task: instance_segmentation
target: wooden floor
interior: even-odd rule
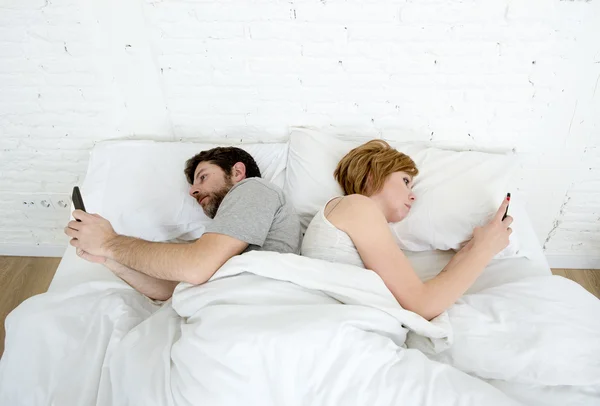
[[[553,274],[562,276],[572,280],[578,283],[590,292],[600,299],[600,269],[594,270],[583,270],[561,269],[552,269]]]
[[[7,315],[24,300],[30,297],[47,291],[49,285],[54,275],[61,258],[16,257],[4,257],[0,256],[0,319],[1,323],[0,330],[0,357],[4,349],[4,338],[5,334],[4,325],[4,321]]]
[[[29,297],[46,291],[54,275],[61,258],[14,257],[0,257],[0,319],[1,323],[0,330],[0,357],[4,349],[4,321],[8,313]],[[578,283],[600,299],[600,270],[583,270],[553,269],[553,273],[570,279]]]

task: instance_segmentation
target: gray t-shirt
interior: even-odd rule
[[[244,252],[253,250],[272,251],[283,253],[299,253],[301,236],[300,221],[291,203],[280,188],[263,179],[254,177],[243,180],[232,187],[223,200],[217,211],[214,220],[206,228],[206,233],[217,233],[227,235],[248,243],[249,247]]]

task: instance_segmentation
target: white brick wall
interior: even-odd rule
[[[135,135],[171,140],[198,138],[284,139],[289,125],[341,125],[386,134],[402,132],[411,138],[469,146],[517,148],[523,158],[519,187],[525,195],[538,237],[549,255],[600,256],[600,1],[485,1],[297,0],[293,1],[239,0],[160,1],[156,0],[0,0],[0,231],[0,244],[65,244],[63,214],[51,216],[24,211],[19,205],[23,192],[68,193],[84,174],[89,150],[97,140]]]

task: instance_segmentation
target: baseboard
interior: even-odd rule
[[[546,257],[551,268],[560,269],[596,269],[600,270],[600,256],[586,255],[574,255],[546,254]]]
[[[14,256],[37,257],[62,257],[64,254],[67,247],[66,245],[59,245],[45,244],[41,245],[33,244],[28,245],[26,244],[6,244],[0,243],[0,256]]]

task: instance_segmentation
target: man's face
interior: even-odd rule
[[[197,167],[194,174],[194,181],[190,188],[189,193],[202,207],[205,214],[210,218],[214,218],[221,203],[225,196],[234,185],[230,175],[225,173],[219,166],[208,162],[200,162]]]

